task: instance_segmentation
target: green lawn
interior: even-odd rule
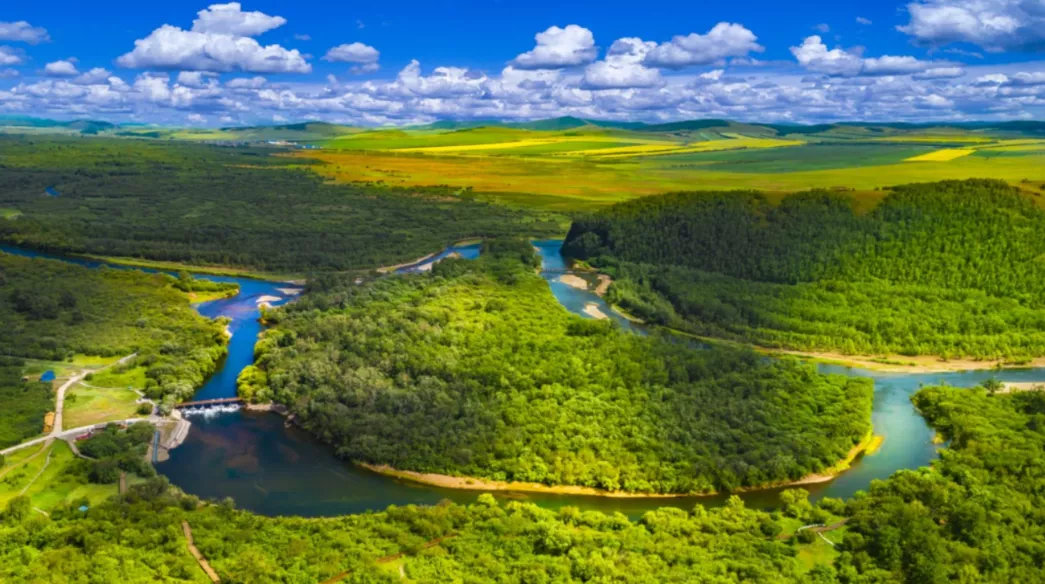
[[[47,511],[60,504],[86,498],[91,504],[98,503],[111,496],[117,494],[118,488],[117,484],[103,485],[87,483],[79,472],[72,471],[78,460],[65,442],[57,441],[42,450],[35,448],[23,449],[29,452],[18,451],[21,458],[32,457],[30,461],[11,471],[0,480],[0,507],[5,506],[11,499],[23,493],[30,497],[33,506]]]
[[[121,420],[136,416],[138,405],[136,401],[139,396],[133,391],[126,389],[91,387],[78,383],[66,393],[63,427],[68,428],[74,428],[109,421]]]

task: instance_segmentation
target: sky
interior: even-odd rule
[[[49,2],[16,2],[0,8],[0,114],[189,126],[226,126],[319,120],[360,125],[408,125],[447,119],[533,120],[568,115],[592,119],[646,121],[718,118],[757,122],[1045,120],[1045,0],[933,0],[854,2],[739,0],[724,2],[544,1],[389,1],[377,3],[287,2],[91,2],[56,0]]]

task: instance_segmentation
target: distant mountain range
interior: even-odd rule
[[[975,132],[1028,136],[1045,136],[1045,121],[886,123],[876,122],[844,122],[814,125],[739,122],[722,119],[706,119],[661,123],[607,121],[566,116],[526,122],[506,122],[497,120],[443,121],[400,128],[406,130],[465,131],[482,127],[504,127],[524,130],[561,132],[582,129],[602,128],[651,133],[691,133],[705,131],[739,133],[754,136],[811,135],[849,135],[857,133],[869,136],[931,130]],[[286,124],[226,127],[215,129],[199,129],[152,126],[138,123],[116,123],[87,119],[63,121],[27,116],[0,116],[0,127],[10,132],[22,128],[28,131],[91,134],[111,134],[158,138],[222,139],[255,141],[272,140],[306,141],[324,139],[381,128],[360,127],[314,121]]]

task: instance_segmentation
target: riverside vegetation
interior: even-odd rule
[[[144,393],[166,405],[186,399],[212,373],[225,353],[226,340],[222,323],[204,318],[191,308],[186,291],[214,292],[229,285],[199,281],[189,277],[176,278],[163,274],[149,274],[134,270],[92,269],[54,260],[21,257],[0,252],[0,323],[0,355],[22,358],[62,362],[83,354],[114,359],[136,353],[135,359],[116,367],[117,372],[143,368],[145,373]],[[25,395],[0,413],[0,426],[21,429],[0,433],[0,443],[14,443],[41,430],[43,414],[53,406],[49,384],[22,383],[18,365],[4,365],[3,395]]]
[[[684,342],[638,336],[617,329],[607,321],[584,320],[563,310],[535,270],[538,261],[530,244],[517,240],[488,241],[478,261],[445,259],[428,274],[384,279],[362,286],[338,276],[314,279],[300,301],[264,314],[275,327],[265,332],[256,349],[257,362],[240,376],[240,394],[249,400],[285,403],[301,425],[335,446],[338,455],[352,460],[389,465],[400,469],[635,492],[688,493],[727,490],[795,480],[833,466],[869,433],[872,392],[870,380],[817,374],[812,366],[792,361],[766,361],[752,352],[722,349],[702,350]]]
[[[468,582],[798,582],[858,584],[974,582],[981,583],[1042,582],[1040,566],[1045,553],[1045,456],[1045,392],[991,394],[983,389],[936,387],[922,389],[913,400],[949,443],[932,467],[900,472],[847,502],[831,498],[811,506],[800,489],[783,492],[779,511],[748,510],[737,497],[718,510],[696,505],[690,512],[669,508],[646,512],[640,519],[567,507],[554,511],[523,502],[499,503],[489,495],[480,496],[476,504],[392,507],[382,512],[332,518],[262,517],[233,509],[232,501],[202,506],[196,497],[173,494],[161,477],[132,486],[128,494],[81,512],[76,502],[51,509],[49,518],[32,511],[24,496],[11,500],[0,517],[0,580],[17,581],[85,582],[100,580],[198,582],[203,574],[185,549],[179,522],[189,521],[197,546],[224,581],[258,584],[281,582],[312,583],[340,575],[343,582],[455,581]],[[823,535],[836,544],[833,548],[799,525],[840,522],[845,525]]]
[[[698,334],[781,348],[863,354],[939,355],[948,358],[1024,360],[1045,353],[1045,214],[1017,189],[996,181],[969,180],[903,186],[890,190],[879,205],[866,214],[857,213],[846,196],[824,191],[794,194],[774,206],[756,192],[682,193],[624,203],[574,222],[564,247],[564,254],[587,261],[615,277],[607,299],[646,320]]]

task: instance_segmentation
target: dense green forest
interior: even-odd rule
[[[226,338],[221,323],[204,318],[193,310],[183,289],[210,288],[209,284],[185,278],[177,279],[165,274],[149,274],[135,270],[91,269],[55,260],[33,259],[0,253],[0,323],[0,355],[60,361],[78,354],[113,357],[138,354],[126,367],[146,367],[146,390],[147,395],[168,401],[186,399],[216,367],[218,361],[225,353]]]
[[[643,318],[703,335],[725,337],[769,346],[809,350],[836,350],[852,354],[890,353],[942,355],[946,357],[1021,358],[1045,354],[1045,213],[1017,190],[997,181],[969,180],[895,187],[869,214],[857,214],[846,196],[822,191],[795,194],[773,206],[758,192],[682,193],[624,203],[573,223],[563,253],[592,263],[617,278],[607,298]]]
[[[149,445],[153,439],[156,427],[148,423],[135,423],[124,429],[112,425],[81,442],[78,447],[81,453],[93,459],[80,464],[87,469],[89,482],[100,483],[115,483],[119,478],[121,472],[131,473],[140,477],[150,477],[156,474],[146,455]]]
[[[302,425],[329,443],[345,458],[411,470],[642,492],[704,492],[793,480],[836,464],[870,431],[871,384],[867,379],[818,375],[812,366],[790,361],[768,361],[748,351],[702,350],[678,340],[642,337],[621,331],[607,321],[586,320],[564,311],[534,269],[538,260],[526,241],[488,241],[479,260],[445,260],[429,274],[384,279],[359,287],[346,277],[332,276],[311,281],[306,295],[291,305],[264,314],[276,327],[266,332],[256,348],[257,364],[241,374],[240,391],[247,399],[286,403]]]
[[[225,147],[125,139],[0,136],[0,208],[21,213],[0,221],[0,241],[54,251],[120,256],[203,264],[238,266],[283,273],[368,268],[414,259],[460,239],[504,235],[540,236],[561,233],[560,218],[483,203],[448,189],[413,189],[405,192],[389,188],[327,185],[312,172],[298,168],[303,160],[276,156],[271,148]]]
[[[900,471],[886,481],[873,481],[868,494],[850,500],[845,513],[851,517],[838,569],[845,582],[903,582],[932,584],[947,582],[1045,582],[1042,567],[1045,555],[1045,391],[992,395],[982,388],[970,390],[938,387],[924,389],[914,396],[914,404],[950,444],[931,468]]]
[[[196,545],[224,581],[256,584],[284,582],[312,584],[340,574],[343,582],[509,582],[666,582],[755,583],[796,582],[856,584],[1033,583],[1045,581],[1040,568],[1045,547],[1045,392],[990,395],[986,390],[940,387],[923,389],[913,398],[930,422],[951,442],[931,468],[899,472],[850,500],[826,499],[813,507],[800,489],[783,491],[778,511],[748,510],[736,496],[724,508],[658,509],[631,521],[625,516],[564,507],[556,512],[523,502],[498,503],[491,495],[481,495],[476,504],[392,507],[383,512],[328,518],[262,517],[234,509],[232,501],[202,506],[196,497],[174,494],[161,477],[131,487],[128,494],[82,512],[77,502],[51,510],[49,518],[30,509],[26,498],[15,498],[0,516],[0,580],[14,582],[201,582],[203,573],[186,550],[180,521],[189,521]],[[837,524],[840,518],[847,522],[829,536],[837,545],[831,549],[797,526],[815,523]]]
[[[38,378],[23,382],[23,374],[24,360],[0,355],[0,404],[3,404],[3,412],[0,416],[0,448],[16,444],[29,437],[39,434],[42,430],[44,415],[53,408],[54,394],[50,382],[40,382]]]

